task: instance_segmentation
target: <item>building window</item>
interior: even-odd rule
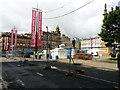
[[[19,46],[19,44],[16,45]]]

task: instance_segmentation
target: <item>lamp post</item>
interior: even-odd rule
[[[12,48],[12,56],[13,58],[14,46],[14,42],[13,45],[11,46]],[[13,38],[14,36],[15,26],[14,25],[13,32]],[[13,40],[14,41],[14,37]]]
[[[38,5],[37,3],[37,8],[32,8],[35,9],[37,11],[36,18],[36,33],[35,46],[35,56],[37,60],[37,54],[36,56],[37,52],[37,39],[38,35],[37,37],[38,27],[38,11],[41,11],[41,9],[38,9]]]
[[[49,60],[48,55],[48,26],[46,26],[47,32],[47,42],[46,43],[47,51],[46,55],[47,63],[48,65],[48,58]]]
[[[45,69],[51,69],[51,66],[49,64],[49,59],[48,46],[48,26],[46,26],[47,34],[46,34],[47,36],[47,40],[46,45],[47,49],[46,56],[47,63],[45,67]]]

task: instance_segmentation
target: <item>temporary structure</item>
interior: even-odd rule
[[[97,56],[102,56],[102,51],[98,49],[90,49],[87,53]]]
[[[66,59],[67,57],[67,50],[63,48],[56,48],[50,51],[51,53],[52,59],[56,59],[57,55],[59,59]]]

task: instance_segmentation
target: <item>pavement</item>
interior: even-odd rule
[[[112,63],[102,62],[94,60],[84,60],[78,59],[74,59],[74,63],[83,64],[82,65],[82,66],[95,67],[101,69],[115,70],[118,70],[117,65],[117,63]],[[69,63],[69,59],[65,59],[67,60],[57,60],[60,62]],[[72,63],[73,65],[73,62],[71,62]]]
[[[74,61],[74,63],[81,64],[83,66],[93,67],[101,69],[115,70],[117,70],[115,71],[119,70],[117,66],[117,63],[103,62],[99,61],[102,60],[106,60],[107,58],[111,58],[111,56],[104,56],[98,57],[100,56],[94,56],[92,60],[87,60],[77,59],[73,59],[73,62],[71,59],[71,63],[72,65]],[[69,63],[69,59],[57,59],[59,60],[54,60],[56,61],[65,63]],[[50,60],[53,61],[53,59]],[[43,58],[42,57],[42,59],[43,59]]]
[[[110,58],[110,56],[104,56],[100,57],[95,57],[91,60],[87,60],[77,59],[73,59],[73,62],[71,59],[71,63],[72,65],[74,60],[74,63],[81,64],[82,66],[93,67],[100,69],[117,70],[115,71],[118,71],[119,70],[117,66],[117,63],[102,62],[100,62],[100,59],[104,59],[103,60],[107,58]],[[41,61],[41,60],[45,61],[45,57],[40,58],[42,59],[28,58],[23,58],[15,57],[13,58],[15,59],[11,58],[6,59],[4,56],[2,59],[2,62],[14,62],[22,60],[25,60],[34,61],[32,60],[37,61]],[[69,63],[69,59],[60,59],[56,60],[50,59],[50,61],[56,61],[64,63]]]

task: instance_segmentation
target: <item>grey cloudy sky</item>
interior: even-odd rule
[[[59,16],[67,13],[78,8],[91,1],[93,0],[0,0],[0,32],[10,32],[11,30],[14,26],[15,25],[18,31],[18,33],[30,33],[31,31],[31,27],[32,11],[32,7],[36,7],[38,2],[38,8],[42,9],[43,14],[43,18],[49,18]],[[61,32],[72,38],[75,37],[83,38],[90,37],[95,35],[101,31],[102,20],[103,20],[104,6],[105,2],[107,5],[108,11],[110,11],[111,7],[114,7],[118,5],[118,3],[120,0],[94,0],[93,2],[86,6],[82,8],[77,11],[66,16],[54,19],[43,19],[43,23],[42,28],[44,32],[46,30],[45,25],[48,25],[49,29],[49,31],[54,30],[55,30],[56,26],[59,25]],[[54,10],[56,11],[49,12],[45,12],[50,10]],[[59,8],[62,6],[64,6],[63,8]],[[57,10],[55,10],[56,8]]]

